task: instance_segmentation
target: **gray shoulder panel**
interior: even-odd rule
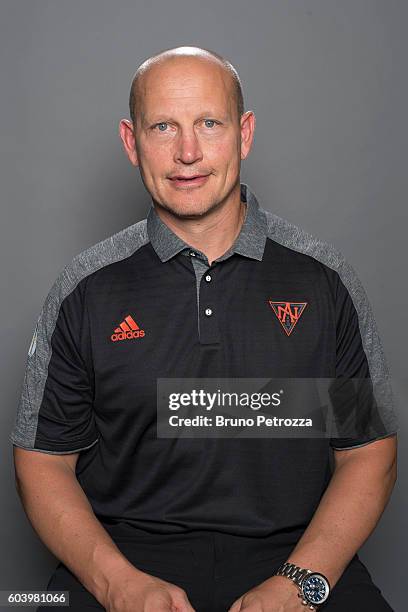
[[[48,450],[36,448],[32,446],[30,447],[26,446],[22,443],[21,443],[16,440],[14,440],[13,433],[9,437],[10,440],[14,445],[29,451],[35,451],[47,454],[56,455],[61,455],[74,453],[91,448],[93,446],[99,441],[99,437],[95,439],[92,443],[85,446],[82,446],[78,448],[74,448],[69,450],[61,451]]]
[[[367,359],[374,390],[378,404],[383,407],[390,431],[395,432],[397,428],[394,410],[394,399],[389,377],[389,369],[370,303],[363,286],[354,269],[339,250],[329,243],[318,239],[301,228],[278,216],[270,211],[264,210],[267,218],[268,237],[282,245],[301,253],[309,255],[338,273],[352,300],[358,316],[359,326],[363,346]]]
[[[15,445],[32,450],[43,450],[34,448],[36,435],[38,416],[43,396],[51,353],[51,338],[55,327],[62,302],[76,287],[87,276],[106,266],[129,257],[140,248],[149,242],[146,219],[143,219],[90,247],[74,257],[58,276],[51,288],[45,300],[36,324],[28,352],[22,391],[13,429],[9,436],[9,440]],[[64,452],[75,452],[92,446],[98,440],[94,440],[90,445]],[[55,451],[46,451],[52,454],[65,454]]]

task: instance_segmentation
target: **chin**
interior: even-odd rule
[[[202,216],[215,207],[217,204],[212,197],[191,193],[189,195],[181,193],[179,197],[171,193],[171,197],[165,200],[165,204],[162,204],[163,207],[174,214],[180,217],[198,216]]]
[[[181,218],[187,218],[192,216],[197,217],[204,216],[207,212],[213,208],[213,204],[199,203],[192,203],[190,204],[186,203],[184,204],[178,203],[176,204],[169,204],[165,207],[172,213]]]

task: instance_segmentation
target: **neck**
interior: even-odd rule
[[[205,254],[210,265],[216,259],[221,256],[232,246],[239,234],[245,218],[247,204],[240,200],[240,188],[232,193],[230,197],[222,205],[212,209],[204,216],[198,219],[182,219],[176,216],[169,210],[156,205],[155,210],[163,222],[186,243]]]

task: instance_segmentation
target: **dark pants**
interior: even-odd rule
[[[130,542],[116,539],[117,546],[133,565],[143,571],[179,586],[185,590],[192,606],[198,612],[226,612],[235,600],[244,593],[273,575],[281,563],[286,560],[294,546],[289,548],[267,538],[248,538],[214,532],[195,531],[185,534],[163,535],[142,534]],[[333,589],[328,601],[319,609],[323,612],[393,612],[380,590],[373,582],[367,569],[356,554]],[[80,612],[104,609],[91,593],[87,591],[65,565],[60,562],[48,583],[47,590],[66,590],[70,592],[70,611]],[[62,612],[65,607],[40,606],[37,611],[46,612],[52,610]]]

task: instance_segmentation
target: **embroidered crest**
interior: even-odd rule
[[[297,302],[283,302],[268,300],[269,304],[276,315],[288,337],[291,334],[293,330],[304,310],[307,304],[306,302],[301,303]]]

